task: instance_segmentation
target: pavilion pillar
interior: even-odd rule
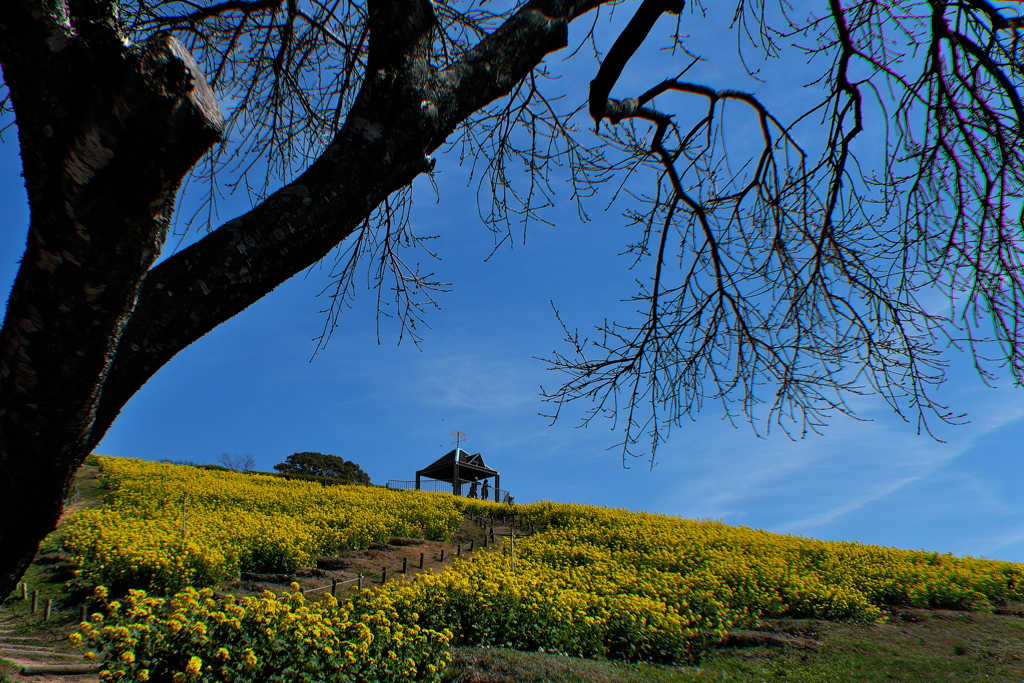
[[[456,458],[453,467],[453,494],[457,496],[462,496],[461,487],[461,483],[459,476],[458,452],[456,450]]]
[[[420,491],[421,487],[421,476],[419,472],[417,472],[416,474],[415,489]]]
[[[500,489],[500,474],[495,473],[495,501],[499,503],[498,497]]]

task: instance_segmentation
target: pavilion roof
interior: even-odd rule
[[[461,448],[457,448],[444,455],[433,463],[416,472],[417,476],[424,476],[443,481],[453,481],[455,477],[455,467],[458,462],[459,479],[465,481],[474,481],[498,475],[498,472],[486,466],[481,454],[470,454]]]

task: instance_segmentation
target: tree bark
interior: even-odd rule
[[[177,40],[166,36],[130,50],[111,27],[110,8],[96,2],[95,14],[74,21],[58,12],[51,16],[26,3],[5,2],[0,10],[0,58],[16,115],[31,216],[26,249],[9,299],[4,325],[0,332],[0,549],[0,594],[7,594],[30,561],[40,540],[54,527],[73,474],[88,451],[104,381],[143,280],[163,244],[180,179],[221,134],[223,123],[217,106],[196,65]]]
[[[163,37],[131,49],[117,32],[112,2],[91,4],[90,16],[47,15],[29,0],[0,2],[0,61],[16,114],[30,208],[29,238],[0,337],[0,597],[14,588],[46,534],[54,528],[76,469],[100,440],[129,398],[176,353],[323,257],[361,225],[388,196],[434,166],[430,155],[467,116],[507,93],[551,52],[567,45],[567,23],[606,0],[530,2],[452,66],[440,72],[431,65],[435,19],[430,1],[370,0],[370,57],[362,88],[342,130],[307,171],[259,205],[153,268],[166,234],[180,180],[224,131],[216,101],[191,57],[174,38]]]

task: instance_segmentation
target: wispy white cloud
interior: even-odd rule
[[[945,444],[939,444],[901,433],[892,427],[882,425],[880,430],[866,439],[863,445],[874,452],[874,457],[867,458],[870,469],[859,484],[848,488],[849,497],[836,501],[828,508],[778,526],[776,530],[787,532],[800,532],[824,527],[853,512],[862,509],[886,498],[912,484],[925,481],[950,465],[994,432],[1024,416],[1024,410],[1015,402],[994,400],[989,405],[990,410],[981,410],[971,423],[952,430],[952,438]],[[960,492],[970,495],[972,508],[986,507],[991,512],[1006,508],[978,478],[960,479]]]
[[[915,433],[912,426],[877,408],[860,410],[860,414],[875,419],[867,423],[839,418],[820,437],[812,436],[794,443],[780,439],[754,440],[740,430],[716,430],[714,437],[706,424],[690,432],[696,437],[665,451],[664,457],[675,483],[657,505],[684,516],[721,518],[728,522],[747,524],[786,533],[810,533],[825,536],[854,512],[869,509],[913,485],[924,485],[1006,425],[1024,417],[1024,407],[1011,389],[975,391],[971,388],[972,421],[967,425],[942,429],[945,444]],[[958,471],[954,480],[951,472],[943,490],[955,487],[957,498],[936,498],[927,512],[932,524],[941,524],[942,515],[955,516],[969,510],[972,516],[1006,515],[1010,510],[985,476],[972,477]]]
[[[866,494],[847,501],[837,507],[808,517],[775,527],[773,530],[782,533],[799,533],[817,527],[821,527],[835,521],[840,517],[877,501],[909,484],[922,479],[924,475],[908,477],[894,481],[890,481],[875,487]]]
[[[996,535],[989,536],[980,540],[979,545],[984,548],[983,553],[987,555],[999,550],[1005,549],[1015,545],[1024,543],[1024,528],[1019,526]]]
[[[496,357],[484,354],[461,353],[439,356],[428,360],[427,369],[422,373],[419,390],[425,402],[440,403],[456,408],[477,411],[517,411],[529,404],[535,407],[539,402],[538,395],[537,368],[530,365],[536,363],[526,359],[519,361],[506,357]]]

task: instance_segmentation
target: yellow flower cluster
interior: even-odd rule
[[[177,683],[262,683],[273,680],[294,683],[395,683],[409,681],[437,682],[449,661],[447,649],[451,633],[422,628],[414,623],[401,623],[383,599],[372,609],[354,615],[350,605],[341,606],[330,596],[317,603],[307,602],[300,593],[276,595],[268,591],[261,596],[237,600],[231,595],[215,599],[212,590],[188,588],[167,599],[132,590],[123,601],[109,603],[106,615],[95,614],[92,622],[83,622],[73,638],[105,654],[100,679],[109,683],[161,680]]]
[[[445,539],[462,524],[462,513],[452,496],[422,492],[399,492],[364,486],[324,486],[267,476],[215,471],[128,459],[100,457],[104,481],[113,490],[105,506],[78,514],[66,525],[63,542],[67,550],[79,557],[81,582],[86,585],[107,585],[120,591],[133,587],[147,587],[173,591],[189,586],[207,586],[238,577],[240,571],[287,572],[309,564],[316,556],[348,549],[361,549],[392,536],[422,537],[435,540]]]

